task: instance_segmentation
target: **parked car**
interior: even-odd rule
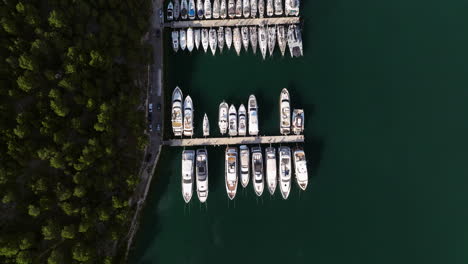
[[[156,131],[159,132],[161,131],[161,125],[159,122],[156,126]]]
[[[148,109],[149,107],[149,113],[152,113],[153,111],[153,105],[154,104],[150,103]]]
[[[153,131],[153,127],[152,124],[149,124],[149,131],[152,132]]]
[[[159,111],[160,113],[161,109],[161,105],[159,102],[157,105],[157,111]]]
[[[163,14],[163,13],[162,9],[159,9],[159,13],[160,23],[162,25],[164,21]]]

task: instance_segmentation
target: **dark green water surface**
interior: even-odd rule
[[[222,55],[177,53],[166,48],[166,79],[168,95],[177,84],[193,97],[196,113],[197,136],[201,136],[202,113],[208,113],[213,131],[216,126],[218,105],[223,99],[237,105],[246,104],[249,94],[254,93],[259,101],[261,134],[278,134],[278,96],[282,87],[290,88],[293,107],[306,109],[306,139],[305,150],[309,161],[310,183],[307,191],[300,193],[294,184],[289,200],[282,200],[278,191],[273,198],[265,191],[262,199],[257,199],[250,184],[244,192],[240,186],[235,202],[228,202],[224,186],[223,147],[209,148],[209,169],[210,191],[207,208],[200,205],[195,195],[189,207],[184,205],[180,185],[181,149],[164,149],[143,215],[135,246],[131,253],[130,263],[174,263],[221,264],[248,263],[380,264],[410,263],[441,264],[468,263],[468,25],[466,1],[406,0],[381,1],[347,0],[330,1],[312,0],[303,3],[305,57],[299,59],[281,58],[277,49],[275,57],[262,61],[259,54],[236,56],[232,50]]]

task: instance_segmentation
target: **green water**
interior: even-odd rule
[[[465,1],[348,1],[331,1],[313,0],[303,4],[305,57],[299,59],[281,58],[278,53],[264,62],[251,54],[238,57],[231,51],[221,56],[176,54],[168,51],[166,81],[170,91],[177,85],[192,96],[196,111],[197,132],[200,136],[203,113],[208,113],[212,127],[216,127],[217,106],[223,98],[230,103],[246,103],[250,93],[256,94],[260,108],[260,134],[278,134],[278,98],[281,88],[288,87],[291,94],[293,107],[306,109],[306,150],[309,162],[310,184],[307,191],[300,193],[294,184],[289,200],[283,201],[277,191],[273,198],[265,192],[262,199],[256,199],[251,184],[245,191],[239,190],[235,202],[228,202],[224,187],[223,148],[209,148],[210,190],[207,209],[200,206],[195,195],[190,207],[185,207],[180,192],[180,149],[164,149],[129,263],[158,263],[313,263],[317,264],[368,263],[410,263],[468,263],[468,103],[468,41],[466,12],[468,5]]]

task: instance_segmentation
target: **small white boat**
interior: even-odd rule
[[[291,159],[291,151],[289,147],[283,146],[279,148],[279,170],[278,168],[279,174],[278,182],[282,196],[285,201],[288,197],[291,189],[291,176],[292,172]]]
[[[172,103],[171,120],[174,136],[182,136],[183,132],[183,112],[182,107],[183,107],[182,103],[183,95],[181,89],[178,87],[176,87],[173,92],[172,97]]]
[[[186,33],[185,29],[180,29],[179,33],[180,41],[180,47],[182,51],[186,49]]]
[[[257,2],[259,0],[250,0],[251,7],[250,10],[250,15],[253,19],[254,18],[257,16],[258,9]]]
[[[273,54],[276,43],[276,27],[274,24],[273,26],[269,26],[267,27],[268,31],[268,43],[269,53],[271,57]]]
[[[195,151],[191,150],[184,150],[182,153],[182,177],[181,181],[182,189],[182,194],[183,198],[186,203],[189,203],[191,199],[193,194],[194,175],[194,167]]]
[[[291,56],[292,57],[298,57],[303,56],[303,51],[302,38],[301,33],[299,29],[296,25],[290,25],[288,29],[288,44]]]
[[[180,16],[180,0],[173,0],[175,1],[174,4],[174,10],[173,12],[174,20],[178,20]]]
[[[256,98],[253,94],[249,96],[248,107],[248,124],[249,135],[256,136],[257,136],[259,132],[258,119],[258,107]]]
[[[167,17],[166,15],[168,21],[172,21],[173,19],[173,13],[174,7],[172,1],[170,1],[167,8],[167,14],[166,12]]]
[[[264,17],[265,11],[265,3],[264,1],[266,0],[258,0],[258,9],[259,17],[262,18]]]
[[[207,137],[208,136],[210,135],[210,130],[209,121],[206,113],[205,113],[203,121],[203,136]]]
[[[189,136],[189,137],[193,136],[194,127],[193,126],[193,112],[194,112],[192,99],[190,98],[192,97],[188,96],[185,98],[184,105],[184,136]]]
[[[228,14],[229,18],[234,18],[236,13],[235,12],[236,7],[235,0],[228,0]]]
[[[172,34],[172,44],[174,52],[177,52],[179,49],[179,31],[173,31]]]
[[[304,131],[304,121],[305,123],[304,110],[302,109],[294,109],[292,119],[293,132],[294,134],[299,135]]]
[[[219,106],[219,112],[218,127],[219,125],[220,132],[222,135],[226,134],[228,127],[228,111],[229,107],[227,103],[224,100]]]
[[[189,0],[188,11],[188,15],[189,19],[194,20],[196,16],[196,11],[195,0]]]
[[[233,40],[232,29],[230,27],[226,27],[225,30],[225,40],[227,48],[230,49],[232,45]]]
[[[245,18],[249,18],[250,16],[250,0],[243,0],[243,15]]]
[[[204,17],[204,9],[203,0],[197,0],[197,5],[196,3],[197,11],[197,15],[198,19],[203,19]]]
[[[273,0],[267,0],[266,10],[267,14],[267,16],[271,17],[271,15],[272,17],[274,13],[274,9]]]
[[[291,126],[291,121],[290,102],[290,98],[288,90],[284,87],[281,92],[280,99],[280,133],[284,135],[286,135],[290,134]]]
[[[227,7],[226,0],[221,0],[220,9],[220,16],[223,20],[224,19],[227,17]]]
[[[204,4],[204,8],[205,18],[207,19],[211,19],[212,17],[212,6],[210,0],[205,0]]]
[[[189,52],[193,52],[192,51],[194,47],[194,33],[192,28],[188,28],[187,31],[187,48]]]
[[[214,19],[218,19],[220,16],[220,0],[214,0],[212,8],[212,16]]]
[[[244,0],[237,0],[236,3],[235,12],[235,16],[239,18],[242,17],[242,1]]]
[[[226,149],[225,162],[225,181],[227,194],[229,199],[232,200],[235,198],[237,189],[238,181],[238,172],[237,149],[234,147],[229,147]]]
[[[209,32],[209,45],[213,55],[215,55],[217,46],[217,34],[216,29],[212,28],[211,28]]]
[[[273,147],[269,147],[267,148],[266,149],[266,153],[265,157],[266,161],[265,160],[266,166],[266,181],[268,189],[271,195],[273,195],[276,189],[277,183],[277,170],[276,153],[276,149]]]
[[[237,114],[236,107],[233,105],[231,105],[229,109],[229,135],[232,136],[237,136],[238,133],[237,128]]]
[[[182,20],[183,19],[187,19],[188,13],[188,4],[187,0],[181,0],[180,15]]]
[[[264,26],[259,26],[258,31],[258,40],[260,49],[263,59],[267,58],[266,57],[267,49],[268,38],[266,30]]]
[[[275,14],[277,16],[281,16],[283,13],[283,9],[282,0],[274,0]]]
[[[247,112],[245,107],[242,103],[239,108],[238,115],[238,132],[239,136],[246,136],[247,132]]]
[[[301,190],[305,190],[307,188],[308,182],[308,174],[305,153],[302,149],[298,148],[294,150],[294,163],[296,179],[297,183]]]
[[[245,188],[246,188],[249,182],[250,174],[250,152],[248,146],[244,145],[239,146],[240,152],[240,171],[241,185]]]
[[[223,27],[219,27],[217,32],[218,36],[217,38],[218,40],[218,45],[220,52],[223,52],[224,45],[225,43],[225,36],[224,29]]]
[[[285,15],[288,16],[298,16],[299,14],[299,8],[300,4],[299,0],[285,0]]]
[[[241,35],[240,31],[238,27],[235,27],[233,31],[233,41],[234,47],[236,51],[237,55],[240,55],[241,50],[242,46]]]
[[[257,27],[255,26],[251,26],[250,29],[250,41],[252,48],[254,54],[256,54],[258,40],[258,36]]]
[[[263,192],[264,188],[264,175],[263,160],[261,147],[253,147],[252,150],[252,177],[253,187],[255,192],[257,196],[261,196]]]
[[[198,50],[200,46],[201,38],[201,33],[200,29],[195,29],[194,32],[194,41],[196,49]]]
[[[244,48],[246,52],[248,51],[249,43],[249,28],[246,26],[241,28],[242,43]]]
[[[206,53],[208,49],[209,45],[208,29],[207,28],[203,28],[201,32],[201,38],[202,46],[205,52]]]
[[[198,149],[196,153],[196,174],[197,194],[199,199],[201,203],[205,203],[208,197],[208,153],[206,149]]]
[[[284,56],[286,49],[287,44],[286,31],[284,26],[283,25],[279,25],[278,27],[277,25],[277,37],[278,45],[280,49],[282,56]]]

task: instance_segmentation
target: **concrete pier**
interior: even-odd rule
[[[196,146],[209,146],[232,145],[242,145],[265,144],[293,143],[304,143],[304,135],[290,135],[288,136],[271,136],[249,137],[233,137],[211,138],[200,138],[174,139],[163,142],[163,145],[175,147]]]
[[[180,28],[186,28],[190,27],[194,28],[198,28],[225,27],[245,26],[262,25],[269,25],[292,24],[298,24],[300,21],[300,17],[293,16],[295,17],[273,17],[259,18],[237,19],[225,19],[203,20],[189,20],[169,22],[164,24],[164,27],[177,29]]]

